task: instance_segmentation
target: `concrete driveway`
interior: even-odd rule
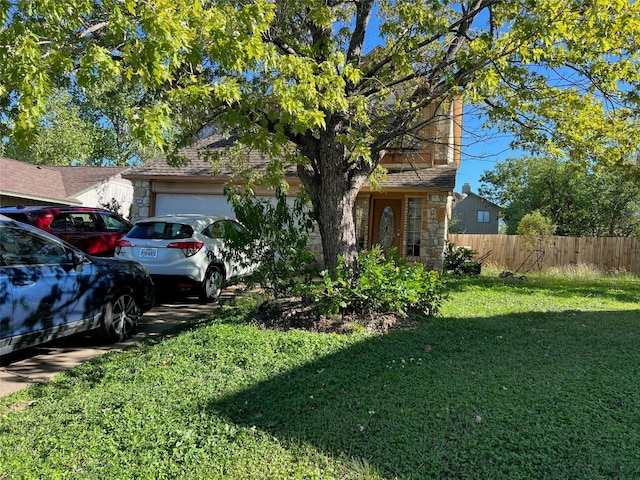
[[[0,357],[0,398],[34,384],[45,382],[53,378],[56,374],[80,364],[96,356],[109,352],[120,351],[144,338],[159,336],[164,331],[181,323],[217,308],[217,304],[200,304],[197,299],[181,299],[176,303],[165,303],[157,305],[144,314],[136,333],[126,341],[114,344],[101,344],[89,334],[85,333],[75,335],[40,346],[13,353]],[[225,290],[222,300],[233,295],[233,291]]]

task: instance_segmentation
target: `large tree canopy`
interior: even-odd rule
[[[509,234],[515,234],[522,218],[537,210],[554,224],[556,234],[572,236],[637,236],[640,232],[640,182],[629,176],[628,169],[615,165],[603,168],[596,164],[580,163],[546,157],[525,157],[508,159],[499,163],[493,171],[485,172],[481,178],[482,186],[478,193],[502,206],[502,215]]]
[[[71,96],[65,91],[55,91],[45,104],[46,113],[41,116],[27,143],[20,142],[19,138],[12,137],[3,146],[3,155],[31,163],[45,165],[69,165],[74,164],[83,165],[92,163],[94,155],[94,146],[105,144],[100,129],[83,119],[77,106],[71,105]]]
[[[8,137],[0,147],[0,152],[8,157],[35,164],[48,165],[132,166],[142,163],[145,158],[151,156],[151,150],[130,134],[130,124],[124,112],[129,106],[139,104],[139,91],[124,91],[121,85],[103,85],[98,88],[84,89],[85,88],[56,89],[44,104],[45,113],[39,117],[35,127],[30,129],[28,136],[13,135]]]
[[[389,148],[413,144],[428,119],[420,115],[426,105],[443,102],[458,94],[468,102],[483,107],[493,125],[513,132],[521,145],[540,150],[571,151],[573,158],[596,158],[603,163],[620,161],[637,148],[640,131],[637,127],[640,22],[638,2],[619,0],[469,0],[465,1],[433,0],[398,1],[378,0],[211,0],[1,0],[0,93],[4,125],[18,135],[36,123],[54,84],[101,85],[104,81],[143,86],[145,103],[125,110],[135,136],[169,150],[192,140],[198,133],[215,125],[238,134],[242,144],[274,158],[274,172],[278,172],[282,161],[294,161],[316,211],[327,265],[334,266],[340,254],[355,262],[356,243],[352,212],[355,196]],[[367,49],[369,39],[381,48]],[[179,136],[167,135],[176,126]]]

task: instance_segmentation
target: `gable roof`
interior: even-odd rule
[[[116,167],[102,166],[98,167],[90,166],[47,166],[43,168],[59,172],[62,177],[66,192],[74,197],[83,193],[95,187],[104,181],[130,170],[130,167]]]
[[[234,138],[227,139],[217,135],[213,135],[180,150],[179,155],[187,160],[188,164],[178,167],[168,166],[166,157],[160,157],[149,162],[142,166],[133,168],[123,176],[131,180],[136,179],[143,180],[147,179],[181,181],[211,178],[213,171],[211,163],[207,160],[206,155],[199,155],[203,151],[221,151],[233,144]],[[430,188],[453,190],[457,169],[455,165],[438,165],[426,168],[416,169],[407,164],[405,169],[388,170],[387,177],[380,185],[384,188],[423,189]],[[249,152],[247,160],[247,167],[253,170],[264,171],[270,160],[257,152]],[[221,165],[216,178],[221,181],[230,179],[233,171],[225,165]],[[288,165],[285,169],[285,178],[290,179],[298,179],[296,165]]]
[[[450,190],[454,189],[457,170],[456,165],[436,165],[431,167],[420,169],[414,169],[410,167],[402,171],[390,171],[387,175],[387,179],[380,184],[384,188],[433,189],[446,190]]]
[[[0,157],[0,195],[23,198],[43,202],[70,204],[78,204],[82,203],[74,196],[80,195],[105,180],[129,170],[129,167],[96,167],[74,166],[54,166],[36,165],[11,159]]]
[[[461,194],[455,194],[455,201],[454,205],[460,205],[465,199],[470,198],[474,198],[478,201],[487,206],[487,208],[493,208],[501,211],[502,207],[479,195],[473,192],[469,191]]]

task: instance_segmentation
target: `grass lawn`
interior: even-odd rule
[[[443,479],[556,479],[640,478],[640,278],[629,276],[604,277],[527,275],[528,281],[503,280],[491,271],[477,278],[453,280],[441,315],[412,329],[397,330],[385,335],[356,334],[344,335],[262,330],[247,318],[241,305],[217,309],[162,340],[138,345],[124,352],[105,355],[58,376],[55,381],[0,399],[0,479],[292,479]]]

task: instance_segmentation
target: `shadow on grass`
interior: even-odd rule
[[[212,415],[221,415],[242,426],[261,429],[279,441],[310,444],[338,458],[364,460],[386,478],[638,478],[640,474],[640,432],[634,427],[640,420],[640,383],[636,372],[640,363],[640,311],[633,312],[561,313],[539,313],[467,320],[439,319],[411,331],[396,331],[384,336],[369,337],[348,348],[262,382],[206,406]]]

